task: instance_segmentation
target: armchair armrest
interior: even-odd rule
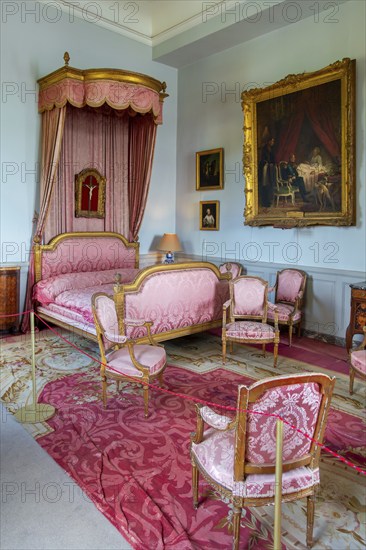
[[[154,323],[151,321],[146,321],[142,319],[125,319],[124,322],[126,325],[133,326],[145,326],[150,325],[150,326]]]
[[[227,310],[230,308],[231,304],[231,299],[228,299],[223,305],[223,311],[222,328],[223,334],[225,334],[227,319]]]
[[[146,321],[142,319],[125,319],[124,321],[125,325],[133,327],[145,327],[147,331],[147,335],[149,340],[149,344],[156,346],[160,345],[155,342],[151,333],[151,327],[154,323],[151,321]]]
[[[111,342],[115,343],[116,344],[124,344],[127,340],[128,339],[127,337],[123,335],[119,335],[113,332],[114,333],[106,331],[104,333],[104,337]]]
[[[196,432],[191,434],[191,442],[195,444],[201,443],[203,439],[204,427],[204,422],[215,429],[223,431],[230,429],[234,427],[236,423],[236,419],[232,420],[225,416],[214,412],[210,407],[201,405],[196,405],[197,417],[197,425]]]
[[[208,406],[204,406],[200,408],[198,413],[201,417],[209,426],[218,430],[226,430],[232,422],[232,419],[224,415],[221,415],[215,412]]]

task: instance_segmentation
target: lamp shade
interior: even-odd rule
[[[158,250],[165,251],[169,251],[173,252],[180,251],[182,250],[181,245],[179,239],[176,234],[172,233],[165,233],[162,238],[159,244],[158,249]]]

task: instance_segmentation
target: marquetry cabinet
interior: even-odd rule
[[[363,328],[366,324],[366,280],[365,282],[352,284],[350,285],[351,289],[351,301],[350,322],[346,332],[346,348],[348,352],[352,346],[352,341],[354,334],[363,334]]]
[[[19,317],[10,316],[6,318],[6,315],[11,315],[19,312],[19,296],[20,274],[20,267],[0,267],[0,331],[17,330],[19,326]]]

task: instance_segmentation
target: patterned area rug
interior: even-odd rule
[[[195,429],[194,402],[152,391],[149,420],[144,420],[141,391],[132,385],[123,383],[118,394],[114,385],[110,385],[107,411],[102,410],[100,399],[100,383],[97,363],[82,355],[51,333],[45,331],[37,335],[36,349],[37,369],[37,389],[41,401],[53,404],[58,410],[57,415],[47,423],[34,425],[24,424],[53,458],[64,468],[89,495],[94,502],[135,548],[208,549],[231,547],[231,507],[225,504],[203,483],[200,489],[201,503],[197,511],[193,511],[191,496],[191,474],[188,450],[190,433]],[[288,357],[280,356],[277,369],[273,369],[271,354],[264,359],[256,348],[236,347],[224,370],[221,365],[221,347],[218,337],[205,334],[165,342],[170,364],[165,373],[165,385],[171,391],[235,406],[236,386],[280,373],[315,372],[325,369]],[[321,488],[317,498],[313,548],[356,549],[365,547],[365,526],[366,504],[364,478],[329,455],[322,453],[321,472]],[[348,376],[339,372],[325,439],[329,446],[357,464],[365,464],[364,404],[366,387],[358,381],[351,399],[348,393]],[[1,343],[3,369],[0,395],[11,412],[31,400],[30,361],[30,337],[10,337]],[[273,506],[243,511],[241,547],[262,549],[273,547]],[[305,548],[305,500],[284,505],[282,512],[282,543],[285,548]],[[74,336],[73,342],[98,359],[97,346]]]

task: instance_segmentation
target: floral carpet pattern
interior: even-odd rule
[[[194,398],[198,398],[235,407],[236,386],[279,373],[318,372],[325,368],[280,355],[278,367],[274,370],[271,354],[264,359],[256,348],[236,347],[224,369],[221,364],[220,340],[215,336],[206,334],[177,339],[165,343],[169,358],[169,366],[164,373],[165,388],[175,393],[190,396],[190,400],[155,390],[151,391],[149,419],[144,419],[141,390],[131,384],[122,384],[118,393],[114,383],[109,386],[108,408],[104,411],[101,405],[98,363],[81,354],[47,330],[36,335],[37,390],[40,402],[52,403],[58,412],[48,423],[24,424],[42,446],[76,481],[87,493],[99,509],[129,541],[134,548],[142,549],[201,550],[232,547],[231,505],[222,502],[203,481],[200,487],[201,502],[196,512],[192,507],[189,435],[195,428]],[[314,549],[356,549],[366,547],[365,523],[366,509],[365,478],[330,455],[322,452],[321,469],[321,487],[316,501],[314,535]],[[337,372],[337,381],[326,433],[326,444],[356,464],[365,465],[365,424],[364,419],[365,385],[356,380],[354,396],[348,394],[348,375]],[[8,337],[1,342],[1,398],[10,412],[31,401],[30,350],[30,337]],[[243,510],[241,538],[241,548],[262,549],[273,547],[273,506]],[[305,548],[305,500],[285,504],[282,509],[282,548]],[[95,358],[99,357],[96,344],[72,336],[72,342]]]

